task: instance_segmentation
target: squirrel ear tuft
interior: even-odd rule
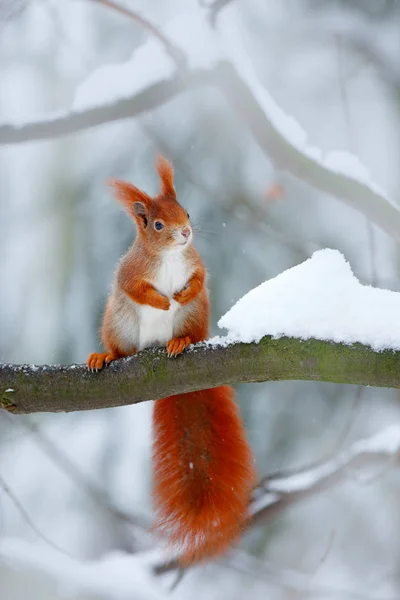
[[[124,207],[127,212],[137,220],[139,218],[141,223],[145,220],[142,218],[146,216],[151,206],[152,200],[146,193],[129,183],[118,180],[112,180],[108,182],[114,192],[115,197]]]
[[[161,184],[161,193],[164,195],[171,196],[174,198],[176,197],[175,190],[173,183],[173,179],[174,173],[172,165],[163,156],[160,155],[157,157],[156,168],[160,178]]]

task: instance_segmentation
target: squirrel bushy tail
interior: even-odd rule
[[[227,550],[239,536],[247,515],[247,507],[255,480],[254,460],[245,433],[234,398],[234,392],[228,385],[216,388],[168,397],[155,402],[153,418],[154,439],[153,444],[154,486],[153,490],[156,513],[155,529],[165,534],[170,543],[181,552],[179,561],[184,565],[217,556]]]

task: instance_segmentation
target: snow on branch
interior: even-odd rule
[[[193,70],[187,72],[182,76],[178,74],[151,83],[131,95],[95,106],[90,106],[84,109],[75,108],[69,111],[53,113],[45,119],[22,123],[6,123],[0,124],[0,144],[14,144],[38,140],[52,139],[86,130],[96,126],[128,118],[136,117],[161,105],[187,90],[203,86],[210,81],[209,73],[201,70]]]
[[[128,60],[120,63],[104,65],[94,70],[76,89],[75,96],[69,111],[51,114],[45,119],[22,123],[0,124],[0,144],[8,144],[50,138],[54,138],[120,119],[132,118],[163,104],[187,89],[194,89],[198,86],[208,84],[212,79],[212,69],[220,56],[216,48],[215,35],[203,18],[203,11],[195,4],[188,11],[183,11],[168,23],[162,36],[163,40],[168,40],[169,48],[174,40],[173,53],[180,56],[178,69],[160,43],[160,35],[148,39],[143,45],[136,49]],[[115,2],[107,2],[108,6],[116,7]],[[123,8],[127,12],[132,16],[131,10]]]
[[[148,349],[135,356],[117,361],[99,373],[90,373],[85,365],[58,366],[0,365],[0,399],[2,407],[12,412],[21,413],[72,411],[121,406],[226,384],[280,380],[309,380],[395,388],[400,388],[400,324],[398,318],[400,311],[400,293],[363,286],[358,282],[344,258],[337,250],[322,250],[314,254],[312,258],[250,291],[220,320],[219,326],[229,330],[227,336],[193,346],[176,359],[169,359],[164,349]]]
[[[376,467],[384,469],[390,458],[398,456],[400,449],[400,428],[397,424],[388,427],[371,437],[359,441],[341,454],[326,462],[290,474],[275,478],[266,477],[257,487],[254,493],[250,509],[250,524],[254,525],[270,517],[280,510],[306,498],[330,489],[339,482],[345,480],[349,474],[352,480],[356,480],[367,470],[373,466],[376,474]]]
[[[221,90],[267,155],[276,165],[320,190],[341,200],[360,212],[396,240],[400,240],[400,210],[371,179],[366,169],[355,156],[345,152],[332,152],[323,158],[322,151],[307,144],[307,135],[298,123],[279,108],[264,87],[260,85],[244,53],[238,45],[237,16],[230,10],[223,11],[219,21],[219,36],[210,26],[201,7],[195,4],[188,10],[183,11],[166,26],[165,34],[186,58],[187,68],[175,69],[173,63],[157,40],[151,39],[134,52],[133,56],[125,63],[104,66],[96,70],[78,88],[71,111],[51,115],[44,119],[26,123],[0,124],[0,144],[12,144],[28,141],[58,137],[117,120],[134,117],[161,105],[182,92],[202,86],[213,86]]]
[[[400,293],[363,285],[358,281],[345,257],[338,250],[324,249],[314,253],[311,258],[253,289],[237,302],[220,320],[218,326],[228,330],[228,340],[238,342],[256,342],[266,335],[277,337],[284,335],[301,339],[312,338],[347,344],[360,343],[370,347],[375,351],[388,350],[400,350],[400,322],[396,315],[400,312]]]
[[[307,138],[305,132],[294,119],[283,112],[251,74],[244,69],[238,72],[235,66],[228,64],[224,65],[220,80],[222,89],[227,99],[250,130],[257,142],[272,162],[281,169],[325,193],[337,198],[362,214],[394,239],[400,242],[400,209],[370,178],[368,172],[356,156],[346,152],[331,152],[325,158],[317,147],[307,146]]]

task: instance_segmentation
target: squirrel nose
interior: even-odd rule
[[[181,234],[186,238],[189,237],[191,231],[189,227],[185,227],[185,228],[181,230]]]

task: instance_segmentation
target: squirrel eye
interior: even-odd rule
[[[190,216],[188,212],[186,213],[189,220],[190,220]]]
[[[159,221],[155,221],[154,226],[155,229],[159,231],[163,229],[164,228],[164,224],[163,223]]]

